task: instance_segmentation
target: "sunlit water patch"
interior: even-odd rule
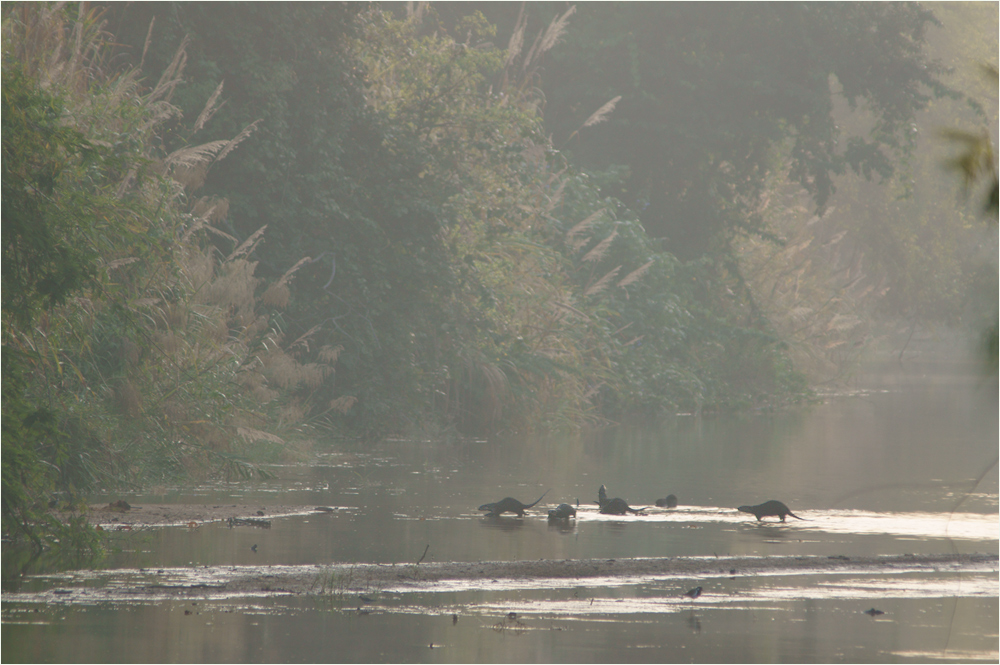
[[[575,519],[557,523],[571,529],[577,524],[587,523],[648,524],[665,524],[694,528],[711,524],[736,525],[765,529],[793,529],[799,532],[815,531],[833,534],[886,535],[904,538],[944,538],[988,541],[1000,538],[1000,522],[995,514],[910,512],[874,512],[859,510],[799,510],[802,521],[789,516],[785,523],[771,517],[758,521],[751,515],[731,509],[701,506],[686,506],[673,509],[648,509],[637,515],[606,515],[591,507],[578,507]],[[482,514],[466,513],[461,517],[482,519],[485,525],[501,528],[514,524],[515,517],[485,518]],[[396,513],[400,519],[429,519],[424,516],[411,516],[405,513]],[[529,516],[523,519],[546,519],[543,515]],[[447,519],[446,515],[437,515],[435,519]]]

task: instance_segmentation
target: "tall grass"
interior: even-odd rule
[[[61,305],[42,312],[30,327],[17,326],[4,312],[4,345],[26,358],[26,398],[57,415],[59,432],[73,439],[69,455],[57,465],[62,489],[89,490],[133,485],[175,475],[244,477],[267,472],[253,460],[296,453],[292,442],[308,435],[302,428],[313,389],[332,374],[337,351],[325,350],[318,361],[304,362],[309,335],[289,341],[282,328],[280,309],[287,305],[297,265],[273,284],[263,284],[255,275],[254,249],[262,240],[265,228],[240,242],[218,228],[228,214],[227,200],[192,197],[211,167],[253,136],[255,122],[231,139],[189,145],[168,154],[159,153],[157,133],[180,113],[169,101],[180,82],[186,60],[184,42],[154,85],[137,70],[113,72],[106,61],[110,42],[98,10],[81,5],[22,4],[4,16],[4,66],[19,66],[63,104],[62,122],[80,131],[98,156],[77,162],[59,177],[50,208],[78,218],[79,238],[94,257],[95,280]],[[193,137],[222,103],[220,83],[191,128]]]

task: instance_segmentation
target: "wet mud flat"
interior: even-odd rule
[[[90,506],[84,515],[90,524],[104,528],[128,527],[135,528],[148,527],[197,526],[214,522],[232,520],[244,521],[248,527],[254,521],[261,526],[264,521],[275,518],[335,512],[339,509],[324,506],[310,507],[287,505],[260,506],[249,504],[153,504],[131,505],[123,501],[116,501],[109,504]],[[64,512],[61,517],[65,518],[70,515]]]
[[[502,587],[561,586],[561,581],[600,586],[617,583],[676,578],[731,578],[780,575],[816,575],[847,574],[893,575],[905,573],[996,573],[999,555],[992,553],[930,555],[901,555],[870,557],[821,556],[697,557],[467,562],[443,562],[420,564],[339,564],[296,566],[202,566],[123,570],[70,574],[36,597],[52,595],[55,602],[92,602],[106,600],[163,600],[193,598],[208,600],[250,596],[337,595],[383,591],[410,593],[455,585],[468,588],[498,585]]]
[[[997,554],[958,554],[952,555],[910,555],[875,557],[843,557],[839,556],[697,557],[514,561],[510,562],[446,562],[423,564],[336,564],[322,568],[329,572],[347,575],[366,587],[392,587],[400,591],[415,591],[426,586],[449,581],[489,581],[493,580],[526,581],[553,579],[628,578],[738,576],[773,574],[852,572],[884,573],[934,571],[944,568],[978,570],[998,568]],[[236,571],[220,590],[246,592],[280,587],[291,593],[316,592],[316,572],[268,572],[257,569],[240,574]]]

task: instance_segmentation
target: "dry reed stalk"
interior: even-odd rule
[[[585,255],[581,259],[581,261],[590,262],[595,262],[601,259],[607,251],[614,240],[617,236],[617,229],[614,229],[610,235],[599,243]]]
[[[582,127],[588,127],[597,124],[606,120],[608,116],[612,113],[617,103],[621,100],[622,96],[618,95],[605,104],[601,107],[585,121]]]
[[[181,80],[181,75],[187,60],[186,47],[190,41],[190,37],[186,35],[183,39],[174,56],[171,62],[165,70],[157,84],[148,96],[148,102],[161,101],[167,101],[167,102]]]
[[[624,277],[616,286],[624,287],[635,282],[643,276],[654,263],[655,259],[650,259],[647,263],[634,270]]]
[[[537,55],[542,55],[556,45],[561,37],[565,34],[569,17],[577,10],[574,4],[561,16],[554,18],[547,29],[538,49]]]
[[[216,106],[216,102],[223,89],[224,81],[222,81],[217,87],[206,103],[205,107],[199,115],[194,125],[193,131],[196,132],[202,129],[205,125],[225,103],[225,102]]]
[[[168,165],[176,165],[188,167],[192,167],[213,161],[216,155],[231,142],[223,139],[195,146],[191,146],[179,149],[171,153],[164,158],[164,163]]]
[[[596,211],[577,224],[568,231],[566,235],[566,244],[574,249],[574,251],[578,250],[582,245],[575,245],[575,237],[579,234],[584,233],[590,229],[594,222],[606,210],[602,208]],[[581,242],[585,243],[586,239]]]
[[[334,346],[326,345],[319,350],[318,357],[320,361],[327,363],[331,365],[336,362],[340,354],[345,348],[341,345]]]
[[[138,69],[140,72],[143,68],[146,55],[151,44],[153,30],[155,23],[155,15],[151,20],[148,29]]]
[[[239,257],[252,252],[256,245],[262,236],[268,225],[264,225],[250,236],[227,257],[224,262],[228,263]]]
[[[622,266],[620,264],[619,266],[610,271],[585,290],[583,295],[587,296],[594,295],[606,289],[609,283],[616,277]]]
[[[231,140],[216,158],[215,161],[220,161],[223,159],[254,131],[262,119],[258,119],[245,128],[235,137]]]
[[[527,21],[524,2],[522,2],[516,22],[515,27],[508,44],[507,55],[504,65],[505,69],[509,68],[515,59],[520,53],[523,47],[524,41],[524,37]]]
[[[408,0],[407,5],[407,18],[416,24],[420,24],[426,9],[429,4],[427,0],[422,0],[416,3],[415,9],[412,0]]]
[[[304,333],[285,348],[289,351],[300,345],[308,352],[309,347],[308,340],[313,335],[322,327],[321,324],[317,324]]]

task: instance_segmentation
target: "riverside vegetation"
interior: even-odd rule
[[[889,184],[914,152],[913,122],[933,101],[959,98],[926,50],[931,12],[906,5],[812,10],[771,8],[774,23],[803,25],[801,49],[842,10],[841,49],[808,60],[795,89],[783,89],[743,118],[706,116],[725,104],[724,92],[770,86],[787,77],[774,69],[728,68],[732,21],[663,42],[663,54],[646,47],[650,18],[637,6],[609,21],[604,8],[551,10],[547,4],[482,6],[507,31],[502,40],[478,6],[410,7],[404,19],[362,4],[8,5],[3,10],[3,526],[5,542],[30,543],[31,557],[59,542],[67,552],[99,551],[101,542],[82,520],[61,523],[47,514],[52,507],[74,508],[89,491],[127,488],[191,475],[244,478],[266,473],[261,462],[298,457],[315,436],[373,439],[413,431],[479,435],[612,422],[628,415],[763,407],[807,397],[808,378],[792,365],[811,357],[818,372],[864,340],[874,305],[866,298],[912,282],[914,243],[880,237],[907,259],[868,270],[856,251],[817,273],[800,237],[815,207],[832,199],[835,176],[846,190],[878,175]],[[861,76],[851,58],[851,43],[890,60],[906,77]],[[840,150],[830,99],[843,99],[868,113]],[[654,73],[673,60],[684,64],[677,91]],[[947,272],[955,293],[980,279],[975,270]],[[923,273],[914,298],[936,287]],[[842,241],[826,220],[827,248]],[[673,105],[683,112],[661,117],[653,111]],[[955,242],[949,266],[964,261]],[[787,266],[798,261],[792,288]]]

